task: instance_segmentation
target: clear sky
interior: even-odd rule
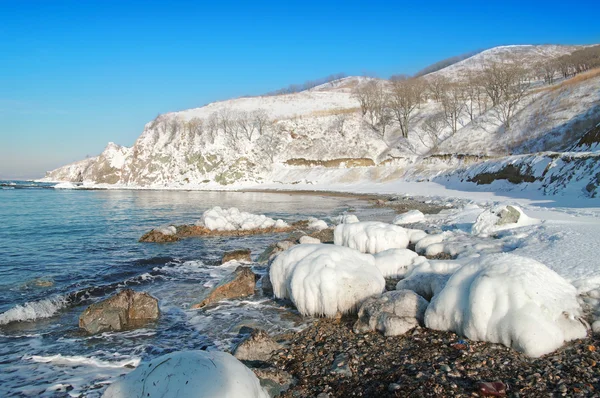
[[[338,72],[354,75],[367,73],[383,77],[396,73],[412,73],[438,60],[474,50],[507,44],[588,44],[600,42],[600,1],[559,2],[509,1],[495,2],[445,1],[285,1],[184,1],[0,0],[0,178],[34,178],[43,176],[44,172],[72,161],[99,154],[110,140],[130,147],[142,131],[143,125],[160,113],[201,106],[209,102],[244,95],[255,95]]]

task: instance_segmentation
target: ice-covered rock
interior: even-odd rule
[[[346,247],[317,244],[302,244],[294,247],[278,255],[270,266],[270,277],[276,298],[289,298],[303,315],[312,315],[334,317],[338,313],[346,313],[354,310],[362,301],[371,296],[380,294],[385,288],[385,280],[381,273],[375,265],[374,257]]]
[[[478,216],[476,221],[472,227],[472,233],[478,235],[489,235],[498,231],[525,226],[539,223],[539,220],[528,217],[518,206],[500,205],[484,211]]]
[[[443,289],[451,276],[457,269],[461,267],[460,263],[453,261],[441,261],[429,260],[415,264],[411,270],[405,277],[405,279],[399,281],[396,286],[396,290],[411,290],[428,300],[429,300]]]
[[[375,260],[375,264],[379,270],[380,270],[384,277],[403,277],[411,270],[414,265],[426,260],[426,259],[413,251],[408,249],[388,249],[374,255]]]
[[[353,214],[344,214],[331,218],[331,220],[334,225],[345,224],[355,223],[359,222],[359,220],[357,216]]]
[[[210,230],[223,231],[248,230],[275,228],[285,228],[289,225],[281,220],[275,220],[263,215],[258,215],[241,211],[234,207],[225,210],[217,206],[204,212],[200,220],[197,224]]]
[[[308,221],[308,224],[307,229],[319,231],[329,228],[328,227],[327,223],[323,220],[311,217]]]
[[[400,214],[393,219],[393,224],[398,225],[402,225],[415,223],[425,221],[425,215],[421,211],[414,209],[416,210],[411,210],[404,213]]]
[[[452,275],[442,290],[434,296],[425,314],[425,325],[431,329],[453,331],[470,339],[504,344],[533,357],[538,357],[556,350],[566,341],[586,337],[587,328],[579,320],[582,311],[577,299],[576,288],[544,265],[534,260],[516,255],[503,253],[486,256],[473,260],[460,268]]]
[[[411,244],[415,244],[417,243],[424,238],[428,236],[428,235],[425,231],[417,229],[413,229],[405,228],[406,233],[408,234],[409,240]]]
[[[382,332],[385,336],[392,336],[401,335],[423,323],[424,314],[429,303],[425,299],[414,292],[409,290],[397,290],[384,293],[381,297],[367,299],[361,306],[358,315],[358,319],[354,326],[355,333],[363,333],[375,330]]]
[[[321,242],[319,239],[306,235],[299,238],[299,243],[302,244],[320,244]]]
[[[259,380],[254,373],[233,356],[225,352],[187,351],[171,353],[154,359],[148,363],[144,363],[123,378],[110,385],[104,394],[103,398],[159,397],[168,398],[184,397],[207,398],[219,397],[224,398],[268,398],[269,396],[261,386]]]
[[[399,226],[389,224],[381,222],[357,222],[359,223],[341,224],[335,227],[334,232],[334,244],[340,246],[344,246],[356,249],[363,253],[370,253],[374,254],[386,250],[394,248],[407,248],[410,241],[405,229]]]

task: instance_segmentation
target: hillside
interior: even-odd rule
[[[487,50],[420,79],[428,86],[413,109],[407,134],[403,136],[401,126],[390,113],[378,114],[371,108],[367,113],[357,93],[362,87],[376,87],[385,99],[394,94],[395,82],[368,78],[348,77],[293,94],[241,98],[212,103],[203,107],[165,114],[148,123],[133,146],[128,148],[110,143],[100,155],[48,172],[44,180],[77,182],[102,187],[219,189],[270,183],[297,184],[301,181],[325,182],[337,178],[348,179],[349,169],[358,168],[361,181],[381,182],[397,179],[427,179],[477,164],[490,157],[497,159],[510,154],[526,154],[547,151],[589,151],[591,147],[577,146],[583,135],[600,122],[600,74],[593,70],[570,76],[562,76],[555,71],[550,85],[539,73],[537,65],[552,62],[572,53],[582,47],[549,45],[545,46],[504,46]],[[521,82],[527,95],[511,109],[510,129],[500,116],[500,107],[486,102],[480,86],[477,101],[461,87],[460,103],[453,117],[448,119],[448,104],[437,97],[431,87],[437,81],[444,81],[448,99],[457,87],[453,81],[461,81],[472,72],[479,72],[485,64],[515,62],[527,68],[527,83]],[[574,195],[595,196],[595,189],[576,191]]]

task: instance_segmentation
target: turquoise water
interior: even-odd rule
[[[249,247],[255,257],[269,244],[282,237],[273,235],[227,238],[189,239],[170,244],[144,244],[136,242],[142,234],[153,228],[170,223],[176,224],[195,223],[204,211],[214,206],[237,207],[241,210],[291,221],[313,217],[328,218],[353,208],[361,219],[380,219],[391,216],[384,210],[374,210],[356,199],[268,193],[222,193],[218,192],[69,190],[53,189],[51,184],[0,181],[0,323],[0,396],[99,396],[108,384],[143,360],[179,349],[228,349],[235,340],[240,325],[257,324],[273,332],[302,327],[303,320],[277,302],[258,296],[248,300],[226,302],[208,311],[192,311],[187,308],[207,289],[233,269],[217,266],[224,251]],[[78,317],[88,304],[107,297],[123,287],[147,291],[159,299],[162,314],[158,322],[138,330],[94,336],[86,336],[77,327]]]

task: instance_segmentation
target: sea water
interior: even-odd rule
[[[229,300],[207,310],[189,310],[190,305],[234,269],[235,265],[219,266],[223,252],[250,247],[254,259],[270,244],[286,236],[276,234],[242,237],[194,238],[167,244],[137,243],[141,235],[153,228],[170,224],[190,224],[196,222],[204,211],[215,206],[230,207],[291,222],[312,217],[327,219],[351,210],[362,220],[390,221],[393,216],[390,210],[372,208],[365,202],[352,198],[280,193],[105,190],[72,190],[54,189],[52,184],[15,181],[0,181],[0,396],[100,396],[108,384],[137,366],[140,362],[175,350],[213,349],[228,350],[237,342],[241,326],[258,326],[272,333],[301,329],[307,323],[290,307],[259,294],[243,300]],[[159,299],[161,315],[159,320],[140,329],[89,336],[78,328],[78,318],[87,305],[106,298],[125,287],[147,292]],[[255,264],[254,269],[259,273],[265,271]]]

